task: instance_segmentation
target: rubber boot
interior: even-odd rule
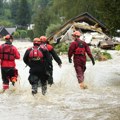
[[[43,85],[45,86],[42,86],[42,94],[45,95],[47,91],[47,85]]]
[[[38,87],[41,87],[41,81],[39,79],[38,83]]]
[[[32,85],[32,95],[37,94],[38,85],[37,84],[33,84],[35,85]]]
[[[5,91],[9,89],[9,84],[3,84],[3,88],[4,89],[0,90],[0,93],[4,93]]]
[[[16,77],[12,77],[11,80],[13,86],[14,86],[16,81],[17,81],[17,78]]]
[[[85,83],[83,82],[80,83],[80,88],[83,89],[87,89],[87,85],[83,84]]]

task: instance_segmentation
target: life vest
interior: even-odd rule
[[[12,49],[13,46],[8,44],[3,44],[1,45],[0,58],[2,60],[12,60],[10,61],[15,60],[14,51],[13,47]]]
[[[35,46],[31,48],[29,55],[29,59],[35,61],[39,61],[43,58],[43,54],[41,50],[40,51],[40,47],[35,47]]]
[[[78,47],[76,48],[75,53],[77,55],[83,55],[84,57],[85,53],[85,48],[82,42],[78,41],[75,41],[78,43]]]

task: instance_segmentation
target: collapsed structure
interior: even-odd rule
[[[62,26],[54,33],[47,39],[50,41],[51,41],[51,40],[57,43],[61,42],[65,42],[68,43],[72,41],[72,34],[75,30],[79,30],[80,31],[82,35],[81,34],[81,39],[83,40],[90,45],[95,46],[96,46],[107,49],[112,48],[114,46],[114,42],[112,40],[107,34],[108,30],[105,25],[100,22],[95,18],[87,12],[83,14],[71,19]]]

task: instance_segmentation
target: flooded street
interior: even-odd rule
[[[27,79],[29,74],[28,72],[29,68],[25,66],[22,60],[22,56],[27,48],[33,44],[29,42],[25,42],[19,43],[15,42],[14,45],[18,46],[21,56],[21,60],[16,60],[17,64],[17,67],[19,71],[20,81],[17,86],[19,86],[17,90],[13,92],[11,86],[11,89],[0,95],[0,120],[120,120],[120,53],[112,52],[113,56],[115,53],[114,59],[103,62],[97,62],[94,67],[91,62],[87,62],[87,69],[85,73],[85,81],[89,88],[85,90],[81,90],[78,83],[76,78],[74,69],[73,64],[68,63],[67,56],[61,56],[63,64],[61,69],[54,60],[54,85],[48,87],[47,93],[44,97],[41,93],[41,89],[39,87],[39,93],[35,96],[31,96],[31,87]],[[0,85],[0,89],[2,89],[2,79]]]

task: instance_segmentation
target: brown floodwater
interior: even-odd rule
[[[22,60],[16,61],[17,63],[17,67],[19,70],[20,82],[17,83],[17,87],[16,91],[13,91],[12,85],[10,89],[11,90],[9,90],[2,94],[0,94],[0,120],[120,120],[120,63],[118,58],[116,57],[115,59],[105,62],[96,62],[96,66],[92,66],[92,63],[90,62],[87,63],[87,69],[85,73],[85,82],[88,86],[88,89],[82,90],[79,87],[79,85],[76,78],[74,69],[73,64],[69,64],[66,56],[62,56],[63,63],[62,68],[59,68],[57,64],[54,61],[54,82],[55,84],[50,87],[49,85],[48,88],[47,93],[44,97],[41,93],[41,88],[39,88],[38,94],[34,96],[31,95],[31,87],[28,82],[27,78],[29,74],[28,73],[29,68],[27,66],[25,69],[25,65]],[[25,51],[25,49],[20,49],[21,55],[23,55]],[[0,85],[2,88],[2,83],[1,81]]]

